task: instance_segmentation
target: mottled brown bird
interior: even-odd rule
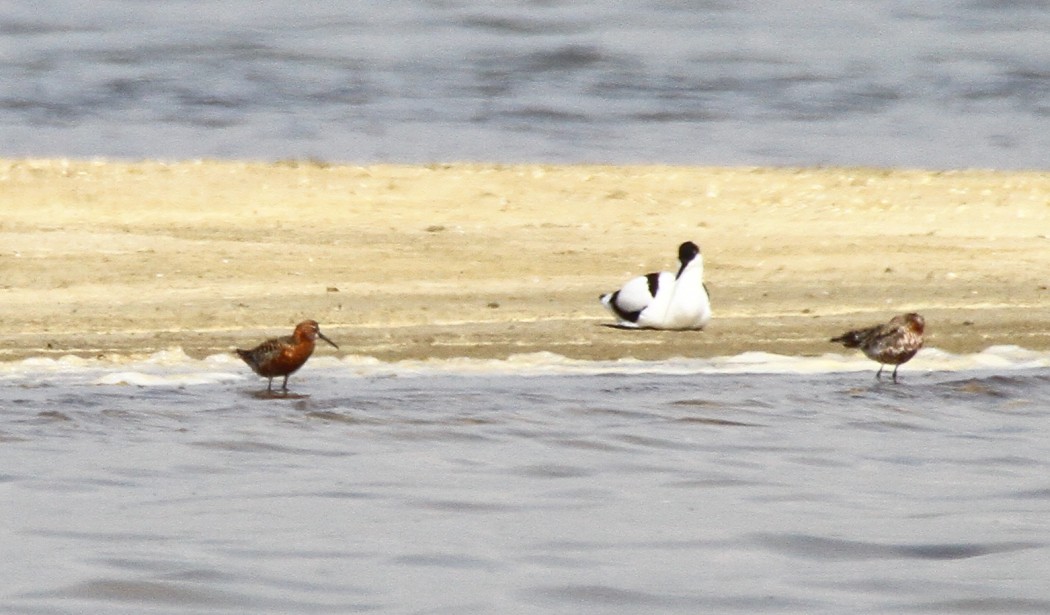
[[[272,392],[272,379],[283,375],[284,379],[281,390],[287,392],[288,377],[304,365],[315,349],[315,340],[319,337],[337,349],[337,345],[321,333],[317,321],[307,320],[297,325],[292,335],[270,339],[250,350],[236,349],[236,353],[260,376],[268,378],[267,392]]]
[[[867,357],[880,363],[880,367],[876,375],[877,379],[881,379],[881,373],[885,365],[894,365],[892,377],[894,382],[897,383],[897,370],[900,365],[912,359],[923,345],[923,336],[925,324],[924,318],[919,313],[907,313],[893,318],[888,323],[851,331],[830,340],[842,344],[847,348],[860,348]]]

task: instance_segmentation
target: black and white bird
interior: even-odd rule
[[[620,327],[677,330],[698,330],[707,325],[712,315],[709,295],[703,280],[703,259],[697,244],[688,241],[679,245],[678,256],[681,265],[676,273],[666,272],[652,273],[629,280],[617,291],[599,296],[601,301],[616,317]]]

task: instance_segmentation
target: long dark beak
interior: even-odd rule
[[[319,331],[318,332],[318,337],[334,347],[338,349],[339,348],[337,344],[336,344]]]

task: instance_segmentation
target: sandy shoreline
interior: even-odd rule
[[[870,324],[910,309],[927,317],[931,345],[954,352],[974,352],[999,343],[1050,350],[1050,172],[922,171],[855,169],[782,169],[515,165],[341,166],[318,163],[156,162],[133,163],[48,160],[0,160],[0,323],[0,360],[59,355],[146,354],[177,345],[193,356],[205,356],[290,331],[295,322],[312,317],[348,353],[388,360],[433,357],[494,357],[540,351],[591,359],[715,356],[758,350],[788,354],[838,352],[826,339],[850,326]],[[676,245],[687,238],[702,245],[716,317],[705,332],[682,333],[614,330],[596,297],[636,274],[673,267]]]

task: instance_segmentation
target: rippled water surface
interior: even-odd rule
[[[1050,4],[1046,0],[822,1],[524,1],[489,3],[441,0],[336,3],[232,0],[214,3],[125,0],[45,0],[0,3],[0,156],[292,158],[309,157],[339,161],[536,161],[661,162],[699,164],[853,164],[937,167],[1047,168],[1050,148]]]
[[[903,384],[875,383],[871,366],[860,360],[794,362],[789,370],[745,357],[710,363],[579,364],[568,370],[435,364],[425,368],[316,360],[291,380],[295,396],[271,400],[258,395],[263,384],[230,359],[118,366],[29,362],[0,372],[0,611],[7,613],[344,613],[364,611],[411,613],[701,613],[1014,613],[1050,611],[1050,471],[1049,357],[1000,369],[938,369],[921,357],[901,370]]]

